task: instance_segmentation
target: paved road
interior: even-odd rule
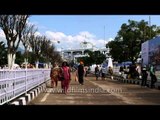
[[[74,80],[74,75],[72,75],[72,80],[70,86],[69,93],[66,95],[61,93],[60,85],[60,81],[57,88],[51,88],[49,83],[48,82],[48,87],[45,92],[40,94],[39,96],[29,103],[29,105],[159,105],[160,103],[160,90],[153,89],[142,87],[138,85],[133,84],[121,83],[119,81],[113,80],[108,79],[104,80],[99,79],[97,82],[94,77],[87,77],[86,76],[84,85],[79,85],[79,83],[75,81]]]

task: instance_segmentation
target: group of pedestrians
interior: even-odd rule
[[[112,80],[113,80],[113,70],[111,66],[108,67],[108,70],[107,68],[102,66],[103,67],[99,67],[98,64],[95,68],[95,76],[97,81],[98,79],[101,75],[101,79],[104,80],[105,80],[107,73],[109,75]]]
[[[69,84],[71,80],[71,76],[70,69],[67,62],[65,62],[67,61],[63,62],[61,67],[59,67],[57,63],[54,63],[53,68],[52,66],[50,74],[51,80],[51,87],[57,87],[58,83],[58,81],[61,81],[61,85],[62,91],[63,93],[67,94],[67,91],[69,87]]]
[[[61,81],[61,86],[63,94],[64,92],[66,95],[71,81],[71,70],[67,62],[65,60],[60,67],[59,67],[57,63],[54,63],[50,73],[51,81],[51,87],[57,87],[58,83],[58,81]],[[142,78],[141,86],[147,86],[148,71],[150,74],[151,80],[150,84],[150,88],[154,88],[155,86],[155,82],[157,82],[157,78],[155,74],[155,67],[153,63],[149,68],[148,70],[146,66],[143,66],[141,69],[141,73],[140,73],[142,77],[141,80]],[[81,61],[77,68],[76,72],[75,73],[75,81],[78,81],[80,85],[83,85],[84,83],[84,78],[85,72],[86,72],[84,67],[84,63]],[[107,74],[109,75],[112,80],[113,78],[113,70],[110,66],[106,72],[106,69],[102,67],[101,69],[97,66],[95,68],[95,76],[97,81],[100,74],[101,73],[102,80],[104,80]],[[121,73],[123,71],[122,68],[120,69]]]
[[[135,79],[139,79],[143,80],[141,82],[141,86],[145,86],[145,87],[149,86],[150,88],[154,88],[155,86],[156,81],[157,83],[157,78],[155,72],[156,72],[155,69],[155,63],[153,63],[148,67],[145,65],[142,66],[138,65],[135,67],[129,67],[133,69],[129,70],[128,74],[131,74],[131,78]],[[150,80],[150,85],[147,84],[147,80],[149,75],[150,75],[151,81]],[[121,66],[119,72],[121,73],[125,72],[123,68]],[[137,74],[132,74],[135,73]]]
[[[62,93],[67,94],[67,93],[69,86],[69,85],[71,81],[71,70],[67,62],[65,60],[60,67],[59,67],[57,63],[54,63],[52,68],[51,69],[50,75],[51,79],[51,87],[57,87],[58,83],[58,81],[61,81],[61,85]],[[82,85],[84,84],[84,73],[85,75],[84,65],[82,61],[81,61],[76,71],[76,76],[75,76],[78,80],[79,84]]]
[[[156,81],[157,83],[157,78],[155,72],[156,74],[155,63],[154,63],[152,64],[151,65],[149,69],[150,76],[151,80],[150,84],[150,88],[154,88],[155,86]],[[148,76],[147,69],[144,67],[142,70],[142,84],[143,86],[146,85],[147,77]],[[144,70],[143,71],[143,69],[144,69]]]

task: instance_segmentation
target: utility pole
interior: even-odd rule
[[[105,25],[104,27],[104,41],[105,39]]]
[[[149,15],[149,21],[150,33],[150,40],[151,38],[151,17]]]
[[[104,44],[106,48],[105,41],[105,25],[104,27]]]
[[[106,61],[108,61],[108,59],[109,55],[108,57],[109,51],[109,46],[107,46],[107,48],[106,47],[106,42],[105,29],[105,25],[104,28],[104,47],[107,49],[107,50],[105,54],[106,56]]]

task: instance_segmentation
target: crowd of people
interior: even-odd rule
[[[58,83],[58,81],[61,81],[61,86],[63,93],[67,94],[67,91],[69,87],[69,82],[70,84],[71,78],[70,69],[67,62],[63,62],[61,66],[59,67],[57,63],[54,63],[52,68],[51,69],[50,75],[51,79],[51,86],[53,87],[57,87]]]
[[[102,80],[106,80],[105,79],[107,75],[110,76],[110,77],[113,81],[113,69],[110,65],[108,68],[101,66],[103,67],[96,65],[95,70],[96,81],[97,80],[99,79],[100,76]]]
[[[157,83],[157,78],[155,72],[156,72],[155,65],[153,62],[151,65],[150,63],[150,66],[143,65],[143,67],[141,64],[137,64],[131,65],[127,68],[125,66],[123,67],[121,66],[119,70],[120,74],[122,75],[126,74],[126,78],[129,79],[140,79],[142,80],[141,85],[142,86],[146,86],[144,87],[150,86],[150,88],[154,88],[155,86],[156,81]],[[150,75],[151,81],[150,80],[150,85],[147,84],[147,80],[149,75]]]
[[[54,63],[52,68],[51,69],[50,75],[51,79],[51,87],[57,87],[58,83],[58,81],[61,81],[61,88],[63,93],[66,94],[67,94],[68,89],[71,81],[71,73],[72,69],[65,60],[62,64],[63,65],[59,65],[56,63]],[[154,88],[154,85],[157,80],[157,78],[155,74],[155,67],[153,63],[148,69],[146,66],[144,66],[142,67],[138,65],[137,66],[133,65],[128,68],[129,69],[127,72],[125,67],[120,67],[119,72],[122,74],[127,74],[127,77],[130,78],[136,79],[139,78],[142,80],[141,85],[142,86],[147,86],[147,81],[148,75],[150,72],[151,82],[150,87],[153,88]],[[81,60],[80,63],[77,67],[74,72],[75,76],[75,81],[79,82],[80,85],[84,85],[84,77],[87,77],[88,72],[89,74],[90,67],[84,67],[84,64]],[[103,67],[96,65],[95,70],[95,77],[98,81],[100,76],[102,80],[106,80],[105,79],[108,74],[113,81],[113,69],[110,65],[107,70],[105,67]],[[142,77],[139,77],[140,76]]]
[[[67,93],[69,86],[69,85],[71,81],[71,69],[66,61],[65,61],[61,64],[63,65],[58,66],[57,62],[56,64],[55,62],[53,66],[51,69],[50,75],[51,79],[51,86],[53,87],[57,87],[58,83],[58,81],[61,81],[61,85],[62,91],[64,94],[68,94]],[[81,61],[79,65],[78,66],[77,70],[75,72],[76,74],[75,81],[78,81],[80,85],[83,85],[84,84],[84,80],[85,70],[83,62]]]

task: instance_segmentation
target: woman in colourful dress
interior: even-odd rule
[[[58,77],[60,70],[60,69],[57,64],[58,63],[54,63],[53,68],[52,67],[50,75],[51,79],[51,87],[57,87],[59,79],[59,75]]]
[[[69,84],[71,80],[70,68],[69,67],[67,62],[63,62],[62,65],[61,70],[60,68],[60,73],[62,77],[63,75],[64,80],[61,80],[61,85],[63,93],[67,94],[68,88],[69,88]]]

